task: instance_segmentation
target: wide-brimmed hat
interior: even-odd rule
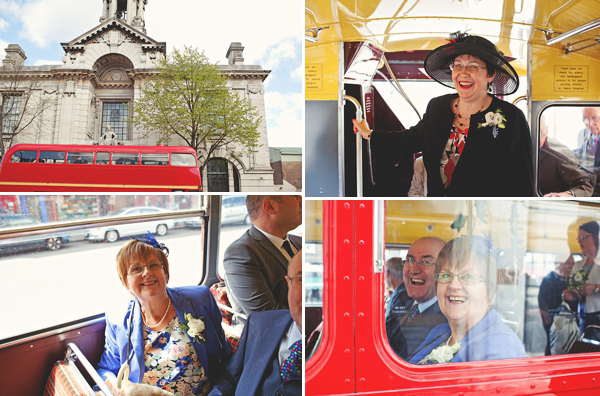
[[[458,37],[454,38],[451,43],[437,48],[430,53],[426,58],[424,62],[424,66],[426,71],[431,78],[448,87],[455,88],[452,79],[452,72],[449,67],[453,60],[458,56],[466,54],[475,56],[493,65],[496,71],[494,78],[490,85],[492,94],[505,95],[511,94],[517,91],[519,85],[519,81],[517,73],[504,57],[504,54],[496,48],[494,44],[485,38],[478,36],[471,36],[464,34],[458,34]]]

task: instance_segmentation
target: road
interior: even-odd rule
[[[0,312],[4,318],[0,322],[0,339],[64,323],[107,311],[111,308],[125,306],[130,297],[117,275],[115,258],[124,241],[113,243],[94,243],[86,241],[77,241],[66,244],[58,251],[32,251],[11,255],[0,255]],[[183,229],[176,229],[157,239],[169,248],[170,277],[169,286],[177,286],[198,284],[202,276],[203,238],[201,230]],[[226,247],[242,235],[248,227],[235,225],[221,228],[219,256],[221,261]]]

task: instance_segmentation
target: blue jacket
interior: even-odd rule
[[[186,323],[184,315],[189,313],[195,318],[202,318],[206,328],[202,333],[206,341],[199,343],[192,341],[195,350],[200,362],[206,371],[210,384],[214,383],[221,374],[224,367],[232,355],[221,325],[221,314],[212,295],[206,286],[188,286],[175,288],[167,288],[167,292],[170,297],[178,318],[182,323]],[[105,341],[105,349],[98,365],[98,372],[104,379],[117,375],[122,364],[126,362],[126,356],[128,337],[128,328],[129,318],[133,313],[130,354],[130,382],[140,383],[143,378],[145,370],[145,359],[143,333],[143,325],[140,305],[137,300],[132,300],[128,305],[126,312],[116,317],[106,317]]]
[[[282,396],[293,395],[301,396],[302,392],[302,381],[298,379],[290,380],[284,383],[281,379],[278,356],[281,340],[286,334],[293,321],[288,310],[272,310],[252,313],[248,318],[243,331],[238,349],[236,353],[227,366],[224,374],[220,381],[216,383],[209,396],[232,395],[278,395]]]
[[[470,330],[460,342],[462,346],[450,362],[459,362],[489,360],[526,357],[526,353],[522,343],[513,330],[506,325],[494,309],[492,309]],[[412,356],[409,361],[413,363],[417,363],[430,353],[434,349],[447,340],[451,334],[450,326],[446,323],[437,326],[433,328],[423,343]]]

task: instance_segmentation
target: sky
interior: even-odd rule
[[[244,64],[260,65],[271,72],[265,81],[265,105],[269,147],[303,147],[303,128],[302,115],[304,104],[302,92],[303,74],[302,64],[303,32],[303,1],[260,0],[260,2],[237,0],[206,1],[192,0],[148,0],[145,15],[147,35],[158,42],[167,42],[167,51],[187,45],[203,51],[213,63],[227,64],[226,53],[231,42],[241,42],[244,47]],[[26,65],[60,64],[64,52],[59,43],[70,41],[99,25],[99,19],[102,13],[102,0],[0,0],[0,59],[5,58],[4,49],[9,44],[19,44],[27,55]]]

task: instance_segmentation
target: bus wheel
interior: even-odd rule
[[[62,239],[60,238],[48,238],[46,241],[46,248],[49,250],[59,250],[62,245]]]
[[[165,224],[159,224],[157,227],[156,231],[157,235],[162,236],[163,236],[167,234],[168,228]]]
[[[106,232],[105,236],[105,240],[110,243],[116,242],[119,238],[119,233],[115,230],[110,230]]]

